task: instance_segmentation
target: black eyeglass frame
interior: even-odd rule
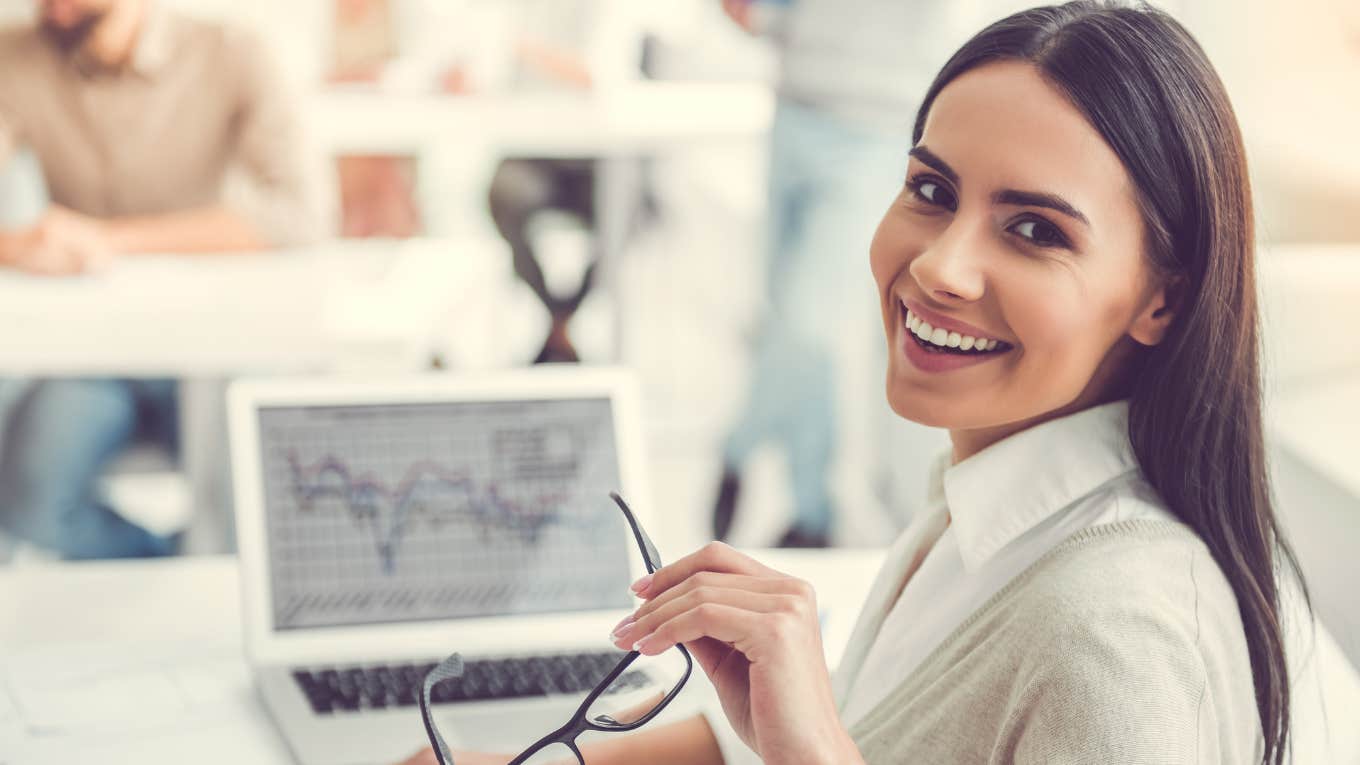
[[[606,715],[599,715],[592,719],[588,715],[589,707],[642,655],[636,651],[629,651],[587,696],[567,723],[536,741],[507,765],[521,765],[547,747],[560,744],[571,751],[581,765],[585,765],[584,758],[576,744],[576,739],[588,730],[610,733],[636,730],[652,720],[669,705],[688,681],[693,669],[693,658],[684,646],[678,644],[674,647],[683,655],[686,667],[680,679],[655,707],[637,720],[623,724]],[[453,654],[426,676],[420,707],[426,731],[440,765],[455,765],[442,737],[436,729],[429,710],[429,695],[434,684],[443,680],[460,676],[462,672],[462,661],[458,654]],[[620,509],[628,523],[641,552],[648,574],[653,573],[663,566],[659,554],[627,504],[617,492],[610,492],[610,497]]]

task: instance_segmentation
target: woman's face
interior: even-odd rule
[[[1142,256],[1143,226],[1132,184],[1118,158],[1077,109],[1027,62],[998,62],[974,69],[945,86],[930,109],[921,140],[912,151],[905,184],[877,229],[870,251],[890,352],[887,392],[891,407],[904,418],[957,431],[975,431],[1001,435],[1106,400],[1136,345],[1159,342],[1171,314],[1161,309],[1163,290]]]

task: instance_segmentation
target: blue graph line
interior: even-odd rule
[[[564,521],[557,509],[567,498],[565,494],[539,496],[535,508],[527,508],[502,496],[494,482],[480,488],[470,476],[456,473],[432,461],[420,461],[412,464],[397,485],[390,487],[375,476],[368,474],[355,475],[348,465],[330,454],[305,467],[295,452],[288,452],[287,459],[291,471],[293,496],[301,512],[314,512],[318,500],[335,499],[344,503],[354,521],[367,525],[374,538],[384,573],[393,573],[398,550],[413,518],[422,512],[429,515],[429,524],[438,525],[444,515],[473,522],[485,533],[488,529],[495,528],[515,533],[528,544],[535,544],[544,527]],[[463,499],[461,505],[443,508],[437,516],[426,504],[433,499]],[[390,520],[384,528],[383,507],[391,508]]]

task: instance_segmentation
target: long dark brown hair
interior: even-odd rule
[[[995,60],[1029,61],[1083,113],[1121,160],[1134,183],[1146,231],[1146,256],[1157,273],[1174,282],[1174,318],[1161,344],[1142,349],[1129,374],[1130,437],[1141,470],[1171,511],[1201,536],[1235,592],[1250,657],[1266,765],[1284,762],[1290,726],[1289,683],[1284,647],[1277,573],[1291,575],[1303,589],[1296,558],[1282,536],[1273,509],[1263,440],[1251,194],[1242,139],[1225,88],[1199,45],[1178,21],[1150,6],[1093,2],[1076,2],[1017,13],[993,24],[972,38],[948,61],[927,92],[914,124],[913,143],[920,142],[929,108],[943,88],[965,72]]]

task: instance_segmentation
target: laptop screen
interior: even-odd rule
[[[606,494],[620,484],[612,407],[608,398],[418,403],[334,406],[272,406],[259,409],[267,549],[275,630],[623,608],[632,604],[627,591],[631,554],[625,523]]]

